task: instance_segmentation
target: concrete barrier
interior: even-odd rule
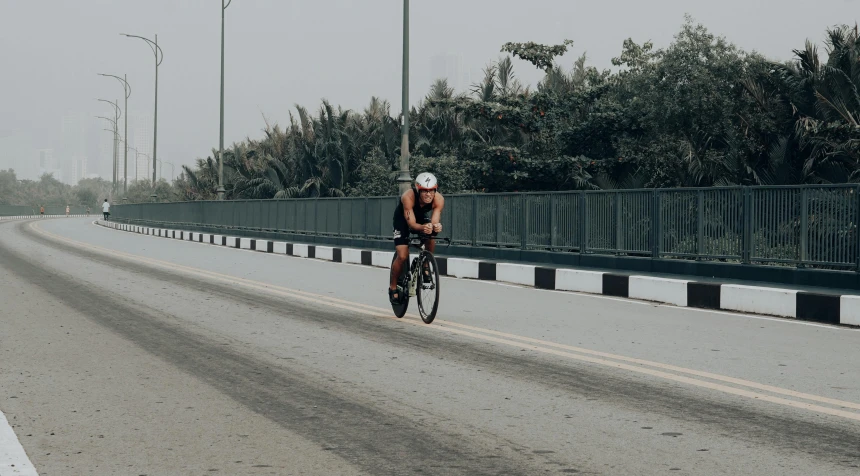
[[[631,298],[664,303],[668,303],[680,306],[687,307],[687,280],[681,280],[655,277],[641,276],[629,276],[629,297]]]
[[[506,263],[496,263],[496,280],[499,281],[512,283],[530,286],[534,286],[535,280],[535,266],[522,264]]]
[[[461,278],[478,279],[479,271],[479,261],[477,260],[458,258],[447,258],[447,275]]]
[[[602,294],[603,290],[603,272],[569,269],[557,269],[556,273],[555,288],[559,290],[572,291],[597,294]]]
[[[721,288],[721,299],[720,308],[729,310],[785,317],[796,317],[796,290],[728,284],[724,284]]]

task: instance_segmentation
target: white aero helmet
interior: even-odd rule
[[[438,183],[436,178],[433,174],[428,172],[424,172],[417,176],[414,183],[417,190],[434,190],[438,189]]]

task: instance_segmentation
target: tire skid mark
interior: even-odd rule
[[[398,320],[366,319],[345,319],[342,314],[322,310],[305,302],[286,302],[273,296],[179,275],[148,266],[54,241],[25,229],[25,234],[44,243],[112,266],[145,274],[182,286],[281,312],[287,307],[297,310],[290,317],[337,328],[371,340],[426,353],[432,356],[471,365],[479,365],[500,376],[533,383],[579,396],[594,398],[646,413],[654,413],[712,427],[717,426],[726,434],[748,441],[764,444],[794,452],[799,451],[832,461],[835,455],[848,457],[856,465],[858,458],[856,449],[860,446],[860,432],[856,425],[838,424],[814,415],[803,416],[781,409],[770,411],[747,404],[730,403],[705,399],[683,387],[654,383],[620,374],[608,372],[589,366],[503,351],[491,343],[464,345],[462,340],[454,340],[441,335],[411,332],[403,326],[391,326]]]
[[[47,269],[20,257],[0,242],[0,266],[43,290],[82,314],[185,372],[200,379],[253,411],[318,444],[372,474],[400,474],[430,468],[446,474],[472,474],[487,475],[532,473],[526,460],[518,461],[493,451],[493,446],[481,447],[443,428],[426,429],[427,422],[435,420],[435,415],[420,423],[338,394],[330,386],[304,374],[298,369],[271,366],[214,341],[193,333],[176,324],[176,318],[165,313],[101,293],[63,273]],[[511,452],[524,453],[523,448],[507,448]],[[210,283],[208,292],[214,292]]]

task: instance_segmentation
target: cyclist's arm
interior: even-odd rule
[[[441,223],[441,217],[442,211],[444,207],[444,197],[438,191],[434,199],[434,200],[431,218],[431,224],[435,225]]]
[[[405,219],[410,230],[422,233],[425,231],[425,226],[417,223],[416,217],[413,211],[414,205],[414,199],[411,193],[407,192],[401,197],[401,202],[403,205]]]

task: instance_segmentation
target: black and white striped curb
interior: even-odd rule
[[[437,257],[440,274],[453,277],[504,282],[543,289],[580,292],[670,304],[677,306],[730,311],[776,316],[824,323],[860,326],[860,295],[825,294],[778,288],[705,282],[649,276],[620,274],[577,269],[545,267],[526,264],[491,262],[471,259]],[[312,245],[122,224],[97,220],[98,224],[114,229],[148,235],[223,246],[232,248],[386,268],[390,268],[393,252]]]

